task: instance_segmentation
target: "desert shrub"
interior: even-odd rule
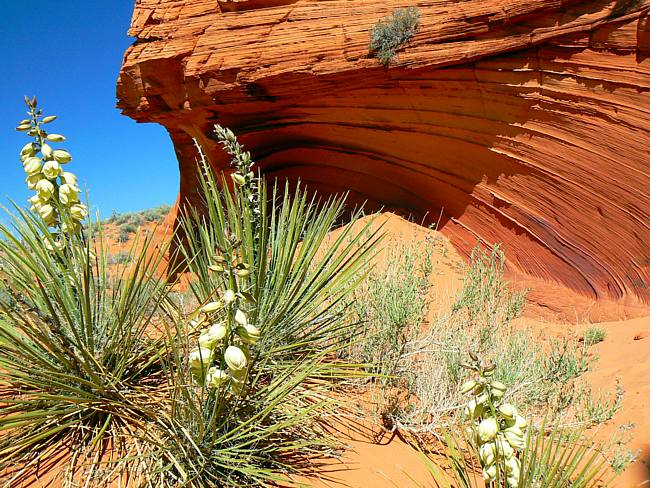
[[[118,233],[117,240],[117,242],[121,243],[125,243],[128,242],[131,236],[131,233],[124,229],[120,229]]]
[[[616,377],[616,388],[613,397],[610,397],[600,390],[597,395],[594,395],[590,387],[587,386],[582,388],[579,394],[580,404],[581,408],[578,410],[577,414],[580,420],[588,425],[594,425],[602,423],[612,419],[621,406],[624,393],[624,389],[619,377]]]
[[[385,67],[396,59],[398,49],[412,38],[418,30],[420,14],[419,10],[415,7],[409,7],[396,9],[393,14],[374,25],[370,33],[370,39],[369,50]]]
[[[498,246],[488,251],[478,247],[473,251],[462,289],[450,312],[435,318],[425,329],[426,299],[432,269],[430,243],[394,244],[389,252],[386,268],[371,273],[355,292],[353,309],[362,325],[362,336],[354,336],[352,346],[346,350],[349,359],[372,364],[370,371],[379,376],[381,390],[377,397],[377,413],[386,427],[415,432],[437,430],[442,426],[456,421],[460,397],[457,389],[464,375],[460,362],[466,350],[474,350],[495,359],[496,373],[510,388],[511,400],[530,408],[552,408],[559,412],[570,408],[579,409],[576,381],[588,368],[584,347],[574,340],[541,340],[526,328],[513,328],[511,322],[520,312],[525,301],[523,292],[515,292],[503,277],[504,257]]]
[[[127,264],[131,262],[132,257],[132,253],[128,251],[121,251],[114,254],[108,254],[106,258],[107,264],[111,265],[122,264]]]
[[[591,326],[586,329],[584,335],[584,341],[587,346],[591,346],[604,341],[607,335],[607,331],[604,328],[596,326]]]
[[[138,223],[133,223],[135,222],[131,221],[122,226],[120,230],[128,234],[134,234],[138,229]]]
[[[291,193],[287,187],[269,187],[250,171],[250,155],[242,149],[231,132],[218,126],[215,133],[233,159],[233,190],[211,171],[205,159],[200,169],[204,211],[186,210],[180,218],[185,241],[180,249],[194,278],[189,285],[200,307],[169,331],[174,348],[168,380],[172,393],[170,421],[165,425],[166,437],[160,445],[157,486],[248,486],[280,481],[283,473],[310,470],[305,455],[329,452],[333,444],[320,422],[341,409],[341,399],[331,394],[340,379],[360,374],[357,366],[338,360],[335,353],[347,344],[348,332],[354,324],[339,305],[348,298],[363,275],[376,243],[377,235],[367,228],[355,237],[349,225],[325,248],[322,243],[343,212],[344,199],[336,198],[321,202],[309,198],[300,187]]]
[[[473,249],[470,258],[470,264],[465,275],[463,289],[458,299],[451,309],[455,313],[462,314],[462,318],[471,328],[480,328],[481,341],[487,341],[495,335],[494,331],[499,327],[509,325],[512,320],[519,315],[525,302],[525,293],[512,291],[509,285],[504,279],[504,272],[505,258],[500,246],[496,245],[488,252],[479,245]]]
[[[170,212],[171,208],[169,205],[163,204],[163,205],[156,207],[152,209],[145,210],[141,212],[144,220],[147,222],[161,222],[167,215]]]
[[[607,447],[609,464],[614,472],[619,475],[625,471],[630,465],[639,459],[640,449],[633,451],[627,446],[631,441],[633,436],[632,431],[634,427],[634,423],[628,423],[619,426],[616,432],[612,434]]]
[[[74,486],[74,479],[83,479],[87,486],[107,486],[106,476],[120,476],[130,456],[137,456],[128,472],[148,473],[147,469],[138,471],[139,460],[145,460],[147,448],[145,421],[157,418],[161,409],[158,400],[162,375],[160,353],[164,340],[150,334],[155,312],[166,296],[166,283],[153,274],[162,257],[162,253],[145,253],[147,242],[131,255],[132,266],[120,270],[112,278],[106,273],[107,255],[99,239],[96,245],[91,241],[92,228],[100,225],[91,218],[84,221],[75,217],[75,205],[81,205],[65,185],[75,175],[43,171],[29,176],[51,183],[35,187],[39,203],[32,199],[33,212],[16,208],[9,225],[0,224],[0,253],[4,261],[0,274],[0,470],[5,486],[19,486],[40,467],[52,466],[65,455],[63,486]],[[47,148],[41,123],[52,122],[52,117],[41,118],[35,100],[29,100],[32,129],[26,129],[36,140],[23,148],[24,164],[32,158],[53,162],[53,150]],[[46,204],[57,210],[54,219]],[[46,138],[62,140],[63,136]]]
[[[346,354],[358,362],[370,364],[372,373],[383,382],[393,383],[392,377],[396,372],[400,360],[410,339],[419,334],[426,313],[427,303],[426,297],[429,286],[429,277],[432,270],[431,249],[428,241],[420,242],[414,240],[410,243],[392,242],[384,248],[386,267],[376,267],[370,274],[355,290],[352,297],[352,311],[363,326],[361,334],[351,336],[352,343]]]

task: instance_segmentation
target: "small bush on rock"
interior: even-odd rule
[[[418,30],[420,14],[419,10],[415,7],[395,9],[392,15],[374,25],[370,33],[370,39],[369,50],[385,67],[396,60],[398,49],[412,38]]]

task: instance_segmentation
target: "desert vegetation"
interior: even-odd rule
[[[214,135],[233,161],[227,173],[215,172],[198,145],[201,207],[179,209],[179,235],[156,243],[152,233],[133,236],[132,246],[113,255],[107,251],[103,220],[88,211],[74,174],[65,170],[73,155],[50,146],[66,139],[47,130],[56,117],[43,115],[35,98],[26,100],[28,115],[16,128],[32,139],[19,151],[28,187],[35,192],[27,209],[15,203],[8,225],[0,224],[0,475],[2,486],[16,486],[47,475],[63,486],[108,486],[203,487],[268,486],[294,483],[295,475],[317,479],[321,462],[344,449],[331,428],[339,419],[357,417],[406,436],[431,472],[431,486],[543,487],[590,486],[608,482],[636,457],[624,448],[631,425],[608,445],[593,441],[585,429],[610,419],[621,405],[624,390],[593,393],[583,377],[593,363],[586,350],[606,338],[603,330],[588,329],[583,340],[540,338],[516,320],[526,303],[524,292],[514,290],[504,278],[505,258],[499,246],[474,248],[461,291],[447,309],[430,314],[428,297],[435,282],[434,247],[441,244],[430,238],[388,246],[376,217],[345,213],[345,197],[320,198],[284,182],[267,183],[233,133],[217,124]],[[116,240],[128,240],[142,223],[162,221],[168,207],[111,218],[107,222],[121,229]],[[417,13],[409,10],[393,17],[413,32],[417,27]],[[381,45],[389,61],[400,43]],[[350,390],[373,401],[359,406]],[[177,263],[168,273],[160,273],[163,263]]]
[[[378,59],[380,63],[386,66],[394,62],[397,58],[397,53],[398,49],[407,43],[415,34],[419,27],[420,17],[420,13],[417,7],[396,8],[392,15],[376,23],[371,30],[369,48],[371,54]]]

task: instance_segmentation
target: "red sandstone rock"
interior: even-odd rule
[[[350,190],[353,200],[410,212],[439,226],[465,254],[479,238],[488,243],[503,242],[510,268],[522,274],[562,284],[587,296],[617,300],[627,304],[650,303],[650,25],[648,0],[511,0],[467,1],[431,0],[412,2],[357,0],[137,0],[130,33],[138,39],[127,52],[118,83],[119,108],[139,122],[158,122],[167,128],[177,148],[181,172],[180,200],[194,200],[194,137],[205,146],[213,165],[224,165],[224,156],[209,135],[215,121],[234,129],[268,176],[299,178],[324,193]],[[387,70],[368,54],[369,29],[395,8],[415,4],[421,9],[420,30],[399,53],[399,61]]]

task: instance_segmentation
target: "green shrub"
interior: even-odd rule
[[[141,212],[143,219],[147,222],[161,222],[169,213],[172,208],[168,205],[164,204],[160,206],[152,209],[145,210]]]
[[[114,254],[109,254],[106,259],[107,264],[111,265],[122,264],[127,264],[131,262],[132,256],[130,252],[126,251],[121,251]]]
[[[396,59],[398,49],[412,38],[418,30],[420,14],[419,10],[415,7],[409,7],[396,9],[390,17],[388,17],[374,25],[370,33],[370,39],[369,50],[383,65],[387,66]]]
[[[399,241],[392,242],[384,248],[387,265],[383,268],[376,269],[355,289],[352,299],[352,310],[362,325],[362,334],[351,337],[352,343],[347,353],[354,361],[371,364],[371,372],[392,384],[390,376],[395,374],[400,360],[410,339],[419,333],[426,313],[430,274],[432,270],[431,249],[428,240],[421,244],[414,240],[411,244],[404,244]]]
[[[625,471],[629,465],[637,461],[640,454],[640,449],[633,451],[627,446],[631,441],[633,436],[632,431],[634,427],[634,423],[627,423],[619,426],[617,430],[611,437],[609,444],[609,463],[615,473],[619,475]]]
[[[131,233],[124,229],[120,229],[120,230],[117,237],[117,242],[120,243],[124,243],[128,242],[131,236]]]
[[[352,338],[352,345],[346,350],[347,358],[359,362],[371,363],[370,371],[378,376],[382,390],[378,396],[377,413],[386,427],[416,432],[437,430],[444,425],[455,421],[455,406],[461,401],[457,390],[464,373],[459,363],[466,350],[475,350],[495,359],[497,375],[511,386],[511,400],[531,409],[553,408],[557,411],[585,409],[578,401],[576,381],[588,368],[584,347],[574,340],[541,340],[526,328],[513,329],[511,322],[520,312],[524,303],[524,293],[512,291],[508,282],[503,278],[504,258],[498,247],[485,251],[479,248],[475,249],[460,293],[450,312],[437,318],[423,331],[432,266],[431,261],[432,241],[420,243],[391,243],[385,268],[374,271],[355,291],[353,309],[362,325],[363,334]]]
[[[607,335],[607,332],[603,327],[593,326],[586,329],[584,336],[584,341],[587,346],[591,346],[604,341]]]
[[[512,291],[508,282],[504,280],[505,255],[497,243],[488,253],[479,245],[472,250],[469,266],[465,275],[463,290],[451,310],[455,313],[463,314],[463,318],[470,327],[478,327],[481,331],[481,340],[485,342],[495,335],[494,331],[499,327],[509,325],[512,320],[520,314],[525,302],[525,293]]]
[[[616,390],[613,398],[609,399],[600,390],[595,398],[590,387],[584,389],[580,396],[582,400],[582,408],[579,413],[580,420],[589,425],[596,425],[612,419],[621,406],[624,393],[624,389],[619,377],[616,377]]]

